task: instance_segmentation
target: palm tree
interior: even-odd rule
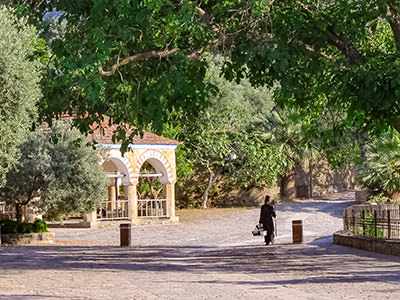
[[[271,142],[280,147],[282,151],[287,157],[286,171],[280,175],[280,194],[282,198],[293,199],[296,195],[294,179],[294,175],[297,168],[302,168],[311,173],[311,165],[313,160],[319,155],[316,147],[308,137],[307,132],[307,120],[299,109],[289,108],[284,110],[274,110],[271,115],[266,118],[266,122],[264,128],[265,132],[264,136],[268,138]],[[312,192],[310,186],[310,197]],[[311,181],[312,176],[310,176],[310,185]]]
[[[365,147],[364,159],[357,169],[357,179],[363,186],[373,191],[382,192],[391,199],[396,200],[400,200],[400,135],[397,131],[393,131],[374,139]]]

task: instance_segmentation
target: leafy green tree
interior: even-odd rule
[[[274,106],[273,97],[273,90],[268,87],[253,87],[247,78],[242,78],[239,82],[227,80],[221,76],[222,68],[227,60],[219,55],[211,56],[207,59],[208,65],[206,76],[206,80],[217,87],[217,91],[210,95],[208,99],[210,107],[207,110],[217,116],[222,116],[213,118],[213,122],[218,124],[219,127],[230,131],[239,131],[251,125],[269,115]]]
[[[396,1],[283,1],[225,1],[210,7],[208,11],[216,16],[215,23],[222,23],[227,36],[232,35],[229,51],[231,62],[226,64],[225,73],[227,78],[242,78],[245,74],[253,84],[274,86],[278,81],[279,85],[274,99],[282,106],[295,105],[314,110],[327,106],[346,111],[343,128],[354,126],[378,133],[385,130],[390,126],[400,129],[399,75],[400,27],[400,3]]]
[[[85,129],[103,114],[111,115],[115,124],[123,121],[139,126],[150,123],[155,128],[160,128],[168,111],[176,107],[194,113],[204,107],[210,86],[204,83],[207,62],[201,55],[209,51],[218,52],[231,58],[225,62],[224,72],[227,79],[239,81],[246,76],[253,85],[264,85],[277,89],[273,97],[281,106],[296,105],[313,110],[328,106],[347,111],[342,121],[344,129],[354,126],[377,132],[384,130],[390,125],[399,129],[399,100],[400,86],[398,82],[400,41],[400,4],[396,1],[335,1],[331,0],[277,1],[242,0],[228,1],[156,0],[146,1],[70,0],[44,1],[9,0],[3,1],[19,8],[20,14],[25,14],[40,23],[46,13],[56,10],[61,14],[59,20],[66,23],[65,36],[52,44],[55,68],[49,75],[44,101],[41,105],[41,114],[50,118],[56,113],[78,109],[79,114],[86,117],[78,120],[80,128]],[[122,127],[118,137],[125,139]]]
[[[48,74],[47,83],[44,87],[44,98],[39,107],[41,116],[51,123],[54,114],[76,111],[81,118],[75,119],[76,126],[85,131],[90,131],[89,126],[104,114],[112,117],[112,122],[116,124],[123,122],[142,128],[149,123],[155,129],[161,129],[167,111],[175,107],[190,111],[194,114],[206,105],[206,97],[211,87],[204,82],[206,63],[198,58],[207,47],[212,37],[201,12],[195,2],[185,0],[180,2],[159,0],[146,1],[124,0],[111,1],[105,0],[39,1],[10,0],[5,2],[18,7],[22,15],[27,14],[35,24],[40,24],[48,12],[58,11],[58,22],[65,24],[64,35],[50,44],[54,56]],[[122,125],[116,133],[116,139],[122,139],[124,150],[129,143],[129,136],[125,136],[125,130]]]
[[[177,155],[178,171],[178,177],[182,180],[182,175],[189,181],[181,180],[181,185],[190,184],[190,178],[194,176],[198,179],[202,175],[208,179],[202,190],[202,206],[207,208],[210,191],[217,182],[228,181],[231,186],[242,187],[250,187],[275,184],[278,172],[283,172],[285,160],[277,147],[269,144],[250,126],[271,110],[273,104],[271,100],[272,95],[270,90],[261,87],[257,88],[252,87],[249,81],[244,79],[239,83],[227,81],[219,76],[223,60],[220,56],[209,59],[210,66],[207,73],[207,80],[218,88],[218,92],[209,96],[210,106],[203,112],[200,117],[195,119],[181,110],[170,115],[170,119],[165,125],[163,135],[182,141],[183,145],[179,146]],[[185,175],[181,173],[180,169],[185,171]]]
[[[379,192],[394,200],[400,200],[400,135],[397,131],[393,131],[381,136],[373,138],[365,147],[362,162],[358,165],[357,172],[357,179],[362,185],[372,191]]]
[[[280,194],[282,198],[294,199],[295,195],[294,173],[297,168],[303,168],[306,170],[310,170],[313,160],[315,160],[319,153],[316,141],[312,140],[311,135],[307,132],[311,129],[310,124],[312,120],[308,116],[304,116],[303,112],[298,109],[287,109],[283,110],[274,110],[271,115],[267,117],[264,123],[260,127],[262,134],[273,144],[280,148],[283,155],[286,159],[285,171],[279,174]]]
[[[97,209],[107,197],[107,189],[109,182],[100,163],[100,152],[89,145],[89,141],[76,129],[70,129],[70,123],[56,123],[50,130],[40,129],[32,133],[24,144],[20,146],[21,155],[18,166],[7,174],[7,185],[0,190],[0,198],[10,204],[16,205],[17,213],[17,220],[21,221],[21,209],[30,203],[37,205],[47,220],[58,220],[63,219],[75,213],[84,213],[91,212]]]
[[[139,182],[137,190],[140,199],[158,199],[163,189],[163,186],[160,181],[158,177],[143,176],[139,178]],[[141,173],[143,174],[147,174],[156,173],[155,169],[154,168],[150,163],[146,161],[141,168]]]
[[[39,46],[39,40],[34,27],[28,25],[25,19],[17,19],[14,14],[13,10],[8,9],[4,6],[0,4],[0,124],[0,187],[5,184],[6,174],[15,164],[18,160],[18,147],[26,138],[37,116],[35,105],[41,96],[41,92],[39,83],[40,79],[40,70],[41,68],[39,58],[36,54]]]
[[[253,132],[243,131],[238,132],[224,130],[218,127],[212,122],[214,118],[221,117],[210,113],[206,113],[207,118],[194,123],[190,130],[190,134],[187,134],[184,142],[189,149],[189,157],[194,163],[194,170],[200,173],[208,172],[208,181],[205,187],[202,197],[202,207],[208,208],[208,197],[210,190],[214,184],[223,178],[227,179],[233,186],[240,187],[259,186],[264,185],[271,186],[275,184],[278,173],[283,172],[285,160],[278,148],[265,142]]]

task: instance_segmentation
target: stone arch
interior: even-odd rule
[[[102,165],[107,164],[105,163],[110,162],[114,164],[116,168],[116,170],[107,170],[110,171],[118,171],[124,174],[125,176],[121,178],[121,183],[124,185],[128,185],[132,184],[132,180],[135,176],[133,168],[131,162],[124,156],[122,156],[120,151],[118,150],[113,150],[115,149],[108,151],[108,157],[107,157],[101,161],[101,165]]]
[[[148,161],[152,164],[155,169],[157,173],[162,173],[162,175],[159,179],[162,184],[168,184],[175,183],[174,173],[172,168],[168,160],[161,152],[154,150],[147,150],[141,155],[137,161],[136,167],[134,171],[135,177],[135,181],[138,182],[138,177],[141,168],[144,162]]]

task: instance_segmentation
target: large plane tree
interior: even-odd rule
[[[305,0],[301,1],[267,0],[198,1],[186,0],[175,1],[153,0],[144,1],[124,0],[73,0],[41,1],[9,0],[2,1],[18,7],[21,14],[28,14],[32,20],[40,21],[51,12],[58,16],[58,22],[66,23],[64,36],[51,44],[54,58],[50,66],[41,113],[50,119],[54,114],[75,109],[85,119],[76,121],[82,130],[103,114],[111,115],[116,123],[123,121],[140,126],[151,123],[156,129],[161,127],[167,110],[177,106],[196,114],[204,107],[211,88],[203,81],[207,64],[203,57],[209,51],[222,53],[232,59],[224,68],[225,77],[232,80],[247,76],[254,85],[267,85],[276,88],[275,101],[281,105],[300,105],[312,112],[321,111],[328,106],[346,112],[343,121],[335,127],[339,133],[353,126],[364,128],[371,132],[384,130],[389,126],[399,129],[400,59],[400,3],[394,0],[339,1],[329,0]],[[120,127],[120,139],[129,141]]]

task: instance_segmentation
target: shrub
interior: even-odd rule
[[[8,220],[2,220],[1,222],[0,220],[1,229],[1,233],[7,234],[10,233],[17,233],[18,231],[18,223],[14,221]]]
[[[398,199],[392,199],[388,197],[385,193],[382,192],[371,196],[365,203],[368,204],[374,203],[379,204],[387,204],[396,203],[400,203],[400,200]]]
[[[40,220],[36,220],[33,224],[34,233],[35,232],[45,232],[49,231],[47,229],[47,224],[44,222]]]
[[[18,222],[10,220],[2,220],[0,221],[1,229],[1,233],[5,234],[14,233],[32,233],[47,232],[47,225],[44,221],[37,220],[33,223],[25,222],[19,224]]]
[[[35,232],[33,230],[33,223],[24,222],[19,224],[18,225],[18,233],[31,233]]]

